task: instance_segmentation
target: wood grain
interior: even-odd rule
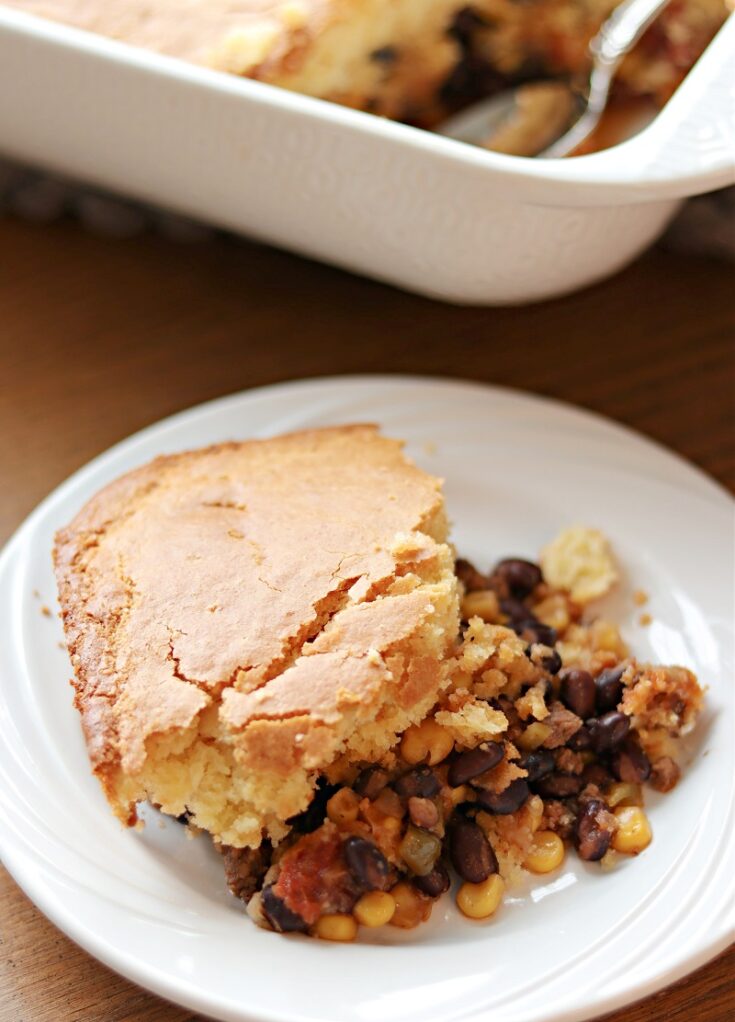
[[[575,402],[632,426],[680,452],[731,489],[735,489],[735,311],[732,267],[654,251],[613,280],[566,299],[522,309],[455,308],[432,303],[269,249],[224,238],[202,246],[181,246],[150,236],[123,243],[89,238],[72,223],[37,228],[7,219],[0,222],[0,536],[4,540],[36,503],[69,473],[119,439],[169,413],[223,393],[295,377],[376,371],[439,374],[496,382]],[[196,1017],[134,987],[87,956],[40,915],[4,871],[0,870],[0,1022],[183,1022]],[[660,994],[609,1016],[609,1022],[731,1022],[735,1015],[735,947],[712,963]]]

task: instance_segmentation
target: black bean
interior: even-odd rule
[[[531,783],[552,772],[555,765],[554,755],[551,751],[542,749],[537,749],[523,755],[518,764],[527,771],[527,782]]]
[[[370,54],[370,59],[380,64],[390,65],[396,61],[398,56],[398,51],[394,46],[386,45],[373,50]]]
[[[439,793],[441,786],[440,782],[434,771],[429,766],[422,766],[411,770],[394,780],[393,787],[399,795],[406,798],[413,797],[431,798]]]
[[[582,772],[582,778],[585,785],[589,784],[593,784],[600,788],[604,788],[612,781],[612,777],[606,767],[600,763],[593,763],[585,766]]]
[[[622,697],[623,691],[622,677],[627,665],[619,665],[613,668],[602,671],[595,679],[596,691],[596,711],[600,714],[616,709]]]
[[[492,742],[487,742],[471,750],[459,754],[450,764],[447,777],[450,786],[457,787],[467,782],[499,764],[504,756],[504,743]]]
[[[572,797],[579,793],[583,785],[582,776],[560,773],[552,773],[544,776],[534,783],[534,791],[544,798],[562,799]]]
[[[455,573],[463,584],[467,593],[489,588],[489,580],[487,576],[478,571],[470,561],[460,558],[455,561]]]
[[[552,649],[550,653],[542,656],[540,660],[540,666],[548,673],[552,675],[557,675],[561,668],[562,664],[562,660],[561,656],[556,650]]]
[[[365,890],[383,890],[387,884],[390,871],[390,867],[384,855],[374,843],[363,838],[351,835],[344,843],[343,847],[345,860],[352,876]]]
[[[339,789],[339,785],[329,784],[320,776],[312,800],[306,810],[296,816],[289,818],[286,822],[291,825],[292,829],[300,833],[309,833],[315,830],[323,823],[326,816],[326,804],[335,792]]]
[[[613,772],[620,781],[635,783],[643,783],[649,779],[651,772],[651,764],[647,756],[634,736],[629,734],[614,751],[611,763]]]
[[[557,634],[555,629],[548,625],[544,624],[533,616],[530,616],[523,620],[514,620],[510,623],[510,627],[522,638],[528,643],[538,643],[546,646],[553,647],[557,640]]]
[[[449,830],[449,849],[452,865],[463,880],[473,883],[480,883],[498,871],[498,863],[492,847],[478,824],[460,815],[455,815]]]
[[[477,789],[477,799],[475,804],[492,813],[499,815],[506,815],[515,812],[523,805],[530,795],[530,790],[527,782],[523,777],[512,781],[501,793],[494,793],[481,789]]]
[[[541,569],[536,563],[517,558],[509,558],[500,561],[494,568],[493,574],[504,581],[511,595],[517,599],[523,599],[530,595],[543,578]]]
[[[500,610],[513,621],[518,621],[527,620],[531,614],[530,610],[522,601],[509,597],[500,601]]]
[[[560,699],[567,708],[583,719],[593,716],[595,709],[596,688],[594,679],[590,673],[584,670],[571,668],[563,671],[561,675]]]
[[[599,754],[608,752],[621,743],[627,735],[630,727],[630,718],[621,712],[612,710],[599,717],[587,721],[587,726],[590,731],[593,750]]]
[[[473,36],[477,30],[488,24],[471,6],[460,8],[447,30],[447,35],[457,40],[461,46],[468,48],[471,44]]]
[[[567,741],[567,747],[574,751],[585,751],[591,749],[592,745],[592,740],[590,730],[586,725],[582,725]]]
[[[281,898],[273,893],[271,885],[262,890],[261,901],[264,914],[275,930],[279,932],[305,932],[308,928],[307,924],[300,916],[289,909]]]
[[[611,826],[605,822],[605,817],[609,815],[604,803],[596,799],[592,799],[584,804],[576,820],[573,837],[575,846],[580,857],[586,861],[598,861],[604,856],[610,845],[614,832]]]
[[[431,871],[423,876],[417,876],[413,878],[413,884],[423,893],[433,898],[437,898],[448,890],[450,886],[450,878],[447,870],[443,863],[438,862]]]
[[[388,772],[379,767],[369,767],[360,772],[352,787],[359,796],[366,797],[371,800],[375,799],[387,784],[389,779]]]
[[[454,66],[442,83],[439,90],[439,96],[443,103],[455,108],[479,98],[494,94],[507,86],[507,82],[484,57],[472,54],[462,43],[463,57]]]

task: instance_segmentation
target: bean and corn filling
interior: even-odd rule
[[[291,835],[274,849],[265,842],[258,850],[222,848],[227,882],[257,922],[280,932],[298,931],[334,941],[353,941],[360,927],[393,926],[409,930],[429,918],[435,902],[455,884],[457,907],[471,920],[489,919],[501,906],[505,892],[532,874],[547,874],[559,868],[572,849],[582,860],[610,865],[619,857],[639,855],[653,839],[644,807],[643,784],[664,793],[678,781],[677,739],[692,728],[703,698],[695,676],[685,668],[642,665],[630,656],[615,625],[596,618],[585,619],[585,599],[599,595],[585,566],[556,585],[560,551],[551,544],[539,564],[516,558],[502,559],[488,575],[461,559],[455,569],[463,586],[462,623],[452,681],[427,719],[404,732],[399,745],[378,764],[336,764],[331,774],[320,778],[311,806],[292,821]],[[570,537],[581,551],[598,548],[597,535]]]

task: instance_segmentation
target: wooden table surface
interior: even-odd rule
[[[118,243],[91,238],[70,222],[42,228],[0,219],[0,541],[4,539],[48,491],[84,462],[133,431],[185,406],[232,391],[291,378],[325,374],[385,371],[450,375],[504,384],[575,402],[633,426],[685,455],[731,489],[735,489],[734,279],[731,266],[654,251],[613,280],[570,298],[523,309],[483,309],[442,306],[268,249],[223,238],[204,245],[178,245],[153,236]],[[4,871],[0,870],[0,1022],[180,1022],[197,1018],[134,987],[89,958],[40,915]],[[731,1022],[735,1016],[735,946],[707,966],[661,994],[609,1016],[616,1022]]]

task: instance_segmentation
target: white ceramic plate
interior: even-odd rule
[[[10,542],[0,562],[0,845],[6,866],[44,913],[94,956],[143,986],[216,1019],[303,1022],[448,1022],[459,1018],[514,1022],[574,1022],[648,994],[707,960],[732,940],[735,867],[733,813],[733,504],[728,496],[693,468],[640,437],[578,410],[509,391],[460,383],[388,376],[304,381],[229,397],[176,416],[123,442],[74,475],[39,507]],[[473,924],[459,917],[449,898],[441,902],[428,925],[405,935],[387,927],[369,943],[342,946],[256,930],[224,888],[221,865],[204,839],[187,840],[182,829],[150,812],[145,832],[125,831],[114,821],[90,772],[67,680],[71,672],[57,618],[42,615],[41,605],[55,606],[50,554],[53,535],[102,484],[155,455],[224,440],[357,420],[377,420],[389,434],[405,437],[417,463],[443,476],[458,549],[483,565],[505,553],[533,555],[563,524],[593,523],[609,534],[625,570],[624,584],[607,610],[622,620],[632,648],[643,657],[690,665],[709,686],[707,717],[692,741],[690,766],[674,794],[649,800],[655,843],[641,856],[605,874],[570,857],[560,872],[513,896],[491,923]],[[630,592],[639,586],[650,594],[651,627],[640,628]]]

